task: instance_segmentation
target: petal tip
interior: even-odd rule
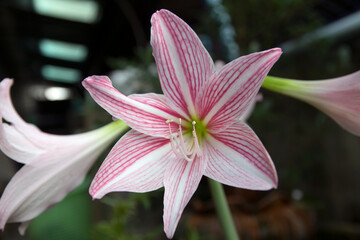
[[[278,48],[274,48],[266,50],[262,52],[264,57],[270,60],[273,64],[279,59],[282,54],[282,49],[277,47]]]
[[[172,239],[174,235],[175,231],[175,229],[168,226],[164,225],[164,232],[166,236],[168,239]]]
[[[21,236],[24,236],[29,225],[31,221],[27,221],[22,223],[21,223],[19,227],[18,226],[18,231]]]
[[[6,221],[5,218],[2,216],[0,216],[0,229],[3,233],[4,232],[6,223],[7,219]]]
[[[275,179],[274,180],[271,184],[270,190],[271,189],[277,189],[278,187],[278,179],[276,175],[275,177],[277,178]]]
[[[95,76],[90,76],[86,78],[82,81],[82,85],[86,88],[86,85],[89,83],[93,82],[93,77]]]
[[[171,16],[176,17],[176,15],[170,11],[166,9],[162,9],[158,10],[154,13],[153,13],[150,21],[153,26],[154,24],[159,18],[160,16],[160,18],[164,18],[170,15]]]
[[[101,199],[104,195],[108,193],[108,192],[103,191],[103,188],[95,187],[92,185],[94,184],[93,182],[89,189],[89,193],[92,198],[92,200],[99,199]]]
[[[11,78],[4,78],[1,82],[1,83],[5,82],[3,83],[13,84],[13,79]]]
[[[95,81],[95,79],[99,76],[95,75],[91,75],[93,76],[89,76],[85,78],[82,82],[84,83],[85,82],[91,82]]]
[[[259,52],[261,55],[265,57],[274,59],[275,61],[279,58],[282,53],[282,49],[277,47],[275,48],[273,48]]]
[[[277,47],[275,48],[270,49],[269,48],[268,53],[272,53],[273,54],[279,58],[282,53],[283,53],[281,48]]]
[[[165,231],[165,234],[168,239],[172,239],[174,234],[169,233]]]
[[[104,82],[107,83],[111,83],[111,81],[107,76],[101,75],[103,76],[99,75],[94,75],[90,76],[86,78],[82,81],[82,85],[86,88],[88,85],[89,84]]]
[[[4,89],[4,91],[8,91],[13,84],[13,79],[9,78],[4,78],[0,83],[0,89]]]
[[[271,50],[276,51],[280,53],[282,53],[282,49],[279,47],[274,47],[276,48],[272,48]]]
[[[158,15],[162,14],[160,13],[163,12],[163,9],[159,9],[161,10],[158,10],[154,13],[152,15],[150,21],[153,26],[154,23],[157,19]]]
[[[98,193],[98,191],[96,191],[90,187],[89,192],[89,194],[92,198],[92,200],[99,199],[101,198]]]
[[[92,201],[93,200],[101,199],[103,197],[101,195],[96,192],[97,193],[90,193],[90,196],[92,197]]]
[[[165,9],[159,9],[161,10],[157,10],[154,14],[153,12],[152,18],[158,16],[156,15],[160,15],[166,13],[171,13],[169,10]]]

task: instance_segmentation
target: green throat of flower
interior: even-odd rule
[[[207,132],[206,125],[202,121],[198,119],[194,119],[190,121],[187,121],[182,124],[182,120],[180,118],[177,124],[178,124],[178,128],[177,132],[173,133],[171,123],[176,122],[173,120],[167,120],[166,122],[169,126],[169,130],[170,134],[169,137],[173,151],[177,157],[182,158],[188,161],[193,161],[196,156],[201,156],[202,152],[200,146],[206,136]],[[186,129],[183,133],[183,126]]]
[[[194,119],[191,121],[192,125],[190,126],[186,128],[188,129],[186,133],[192,133],[193,129],[192,124],[193,126],[194,125],[195,130],[196,134],[198,140],[200,145],[201,145],[207,133],[207,129],[206,126],[201,120],[197,119]]]

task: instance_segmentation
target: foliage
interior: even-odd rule
[[[158,239],[160,234],[162,234],[162,226],[160,225],[145,233],[140,233],[144,229],[138,230],[140,229],[134,230],[129,228],[130,224],[134,219],[133,218],[140,215],[138,211],[141,206],[146,210],[149,210],[151,206],[150,195],[152,194],[125,193],[120,196],[121,198],[114,197],[114,195],[104,197],[101,201],[107,205],[112,208],[112,217],[108,220],[97,223],[94,230],[93,236],[93,240],[145,240]]]

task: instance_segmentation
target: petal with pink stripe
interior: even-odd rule
[[[236,187],[257,190],[265,190],[277,187],[277,174],[273,163],[269,155],[261,142],[253,131],[245,123],[237,122],[221,132],[208,136],[204,145],[204,153],[207,160],[207,167],[204,174],[206,176],[224,184]]]
[[[175,157],[170,144],[170,140],[151,136],[133,130],[131,130],[121,138],[113,148],[104,161],[97,173],[90,187],[90,194],[95,198],[101,198],[106,194],[110,192],[119,191],[146,192],[155,190],[163,186],[163,181],[164,173],[168,163]]]
[[[214,132],[228,127],[234,120],[239,118],[246,110],[256,95],[265,77],[273,65],[277,60],[281,54],[281,50],[276,48],[265,51],[256,53],[241,57],[224,66],[220,71],[213,75],[211,80],[206,84],[198,99],[197,105],[199,105],[201,109],[199,114],[200,119],[204,119],[204,123],[208,125],[208,129],[210,129]]]
[[[162,90],[172,106],[183,115],[194,115],[197,109],[194,104],[199,91],[215,70],[213,62],[209,54],[194,31],[181,19],[172,13],[166,10],[161,10],[153,14],[151,21],[152,25],[151,32],[151,44],[153,48],[153,53],[158,69]]]
[[[164,223],[164,230],[168,238],[172,238],[179,221],[182,213],[185,207],[196,190],[198,186],[206,167],[206,163],[205,158],[201,158],[197,157],[191,162],[189,162],[184,159],[176,159],[171,162],[165,174],[164,181],[165,192],[164,197],[164,213],[163,217]]]
[[[160,95],[150,95],[146,94],[142,95],[138,95],[133,99],[122,94],[113,87],[109,78],[105,76],[92,76],[87,78],[83,81],[83,85],[89,92],[94,100],[114,117],[122,120],[131,127],[136,130],[152,136],[169,137],[169,127],[165,120],[172,119],[178,119],[180,116],[164,104]]]

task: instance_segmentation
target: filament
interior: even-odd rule
[[[182,127],[181,123],[181,119],[179,119],[179,127],[177,132],[173,134],[171,127],[171,123],[175,121],[171,120],[167,120],[166,123],[168,124],[169,128],[171,147],[172,147],[173,151],[177,157],[182,158],[190,162],[194,160],[197,155],[200,156],[202,155],[201,149],[199,145],[199,142],[197,136],[195,127],[196,123],[195,121],[192,122],[193,128],[192,134],[193,136],[193,145],[188,148],[183,137]]]

